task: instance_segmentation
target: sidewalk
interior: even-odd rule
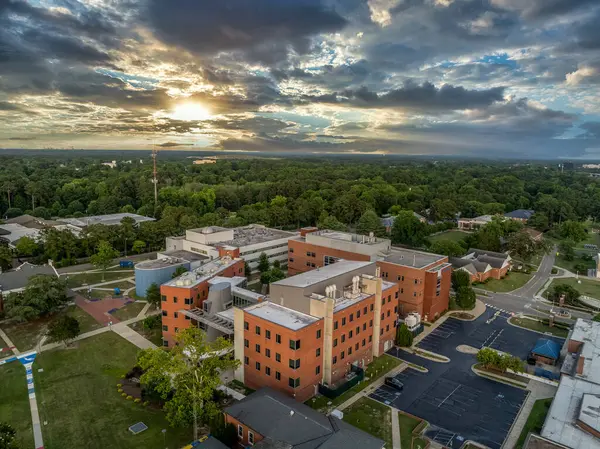
[[[4,340],[8,347],[12,350],[13,354],[18,355],[20,354],[20,352],[13,343],[5,332],[1,329],[0,330],[0,339]]]
[[[390,406],[391,411],[392,425],[392,435],[393,449],[401,449],[401,437],[399,423],[398,410]],[[407,448],[410,449],[412,448]]]
[[[148,348],[156,349],[157,346],[132,329],[128,326],[123,323],[119,323],[112,326],[112,330],[119,335],[128,341],[136,346],[141,349],[150,349]]]

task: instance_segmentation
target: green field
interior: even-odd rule
[[[549,332],[553,335],[563,338],[566,338],[568,334],[568,330],[556,327],[550,327],[543,323],[529,319],[525,318],[513,317],[509,319],[509,322],[515,325],[528,329],[544,333]]]
[[[401,412],[398,412],[399,425],[401,441],[401,448],[410,448],[412,443],[412,432],[422,420],[409,416]]]
[[[430,242],[434,242],[444,240],[449,240],[459,242],[465,239],[469,234],[465,232],[457,230],[449,230],[429,237]]]
[[[124,271],[120,272],[108,272],[104,274],[104,281],[102,272],[91,272],[76,274],[64,274],[60,277],[67,280],[67,287],[74,288],[86,285],[92,285],[104,282],[119,280],[133,277],[134,275],[133,271]]]
[[[483,283],[474,284],[475,287],[494,292],[509,292],[521,287],[527,283],[531,278],[531,274],[527,274],[518,272],[509,272],[504,278],[499,280],[495,279],[489,279],[487,282]]]
[[[542,399],[535,402],[528,418],[517,442],[514,449],[521,449],[529,433],[531,432],[540,434],[547,414],[550,408],[552,402],[552,398],[547,399]]]
[[[587,279],[580,277],[579,280],[572,278],[566,278],[556,279],[551,282],[549,289],[556,285],[565,284],[570,286],[574,288],[582,295],[588,296],[596,299],[600,299],[600,281],[595,281]]]
[[[106,333],[78,342],[78,349],[49,351],[39,355],[34,366],[38,403],[40,407],[40,419],[49,423],[43,427],[45,449],[83,448],[96,449],[112,448],[117,449],[134,449],[142,447],[150,449],[164,449],[162,429],[167,429],[166,438],[168,449],[179,448],[193,439],[191,429],[176,429],[169,427],[161,410],[152,409],[126,400],[118,394],[116,386],[120,377],[135,364],[138,349],[114,333]],[[128,427],[138,422],[144,422],[149,429],[137,435],[130,434]],[[43,367],[42,374],[36,371]]]
[[[83,333],[100,328],[101,324],[79,307],[74,305],[68,307],[61,312],[52,316],[36,320],[30,322],[5,324],[1,327],[20,351],[32,350],[46,331],[49,323],[58,317],[64,315],[68,315],[74,317],[79,321],[81,334]]]
[[[147,303],[143,303],[133,302],[135,303],[130,303],[111,314],[121,321],[125,321],[129,319],[134,318],[140,313],[146,304]]]
[[[5,422],[11,425],[17,431],[17,439],[20,448],[26,449],[34,447],[31,419],[31,414],[28,397],[25,369],[20,362],[15,361],[0,367],[0,377],[1,381],[0,396],[0,422]]]
[[[332,402],[332,408],[344,402],[367,387],[370,384],[396,367],[402,362],[396,358],[388,355],[383,355],[376,358],[367,367],[365,371],[365,379],[341,395],[334,399],[327,398],[326,396],[319,396],[308,400],[306,404],[317,410],[323,411],[327,411],[328,406],[327,403]]]
[[[344,421],[368,433],[385,441],[386,447],[392,448],[392,431],[391,418],[392,408],[366,397],[363,397],[346,409],[344,411]]]
[[[134,330],[153,343],[159,347],[162,347],[163,344],[162,339],[162,330],[160,325],[152,329],[148,329],[144,328],[143,324],[143,320],[130,324],[129,327]]]

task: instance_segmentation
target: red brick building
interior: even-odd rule
[[[460,258],[451,258],[452,267],[456,270],[462,270],[470,274],[471,282],[483,282],[490,278],[495,279],[501,279],[511,270],[511,258],[508,254],[476,249],[469,249],[466,255]]]

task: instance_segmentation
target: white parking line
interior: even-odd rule
[[[458,385],[443,401],[439,404],[437,408],[440,408],[446,401],[449,398],[462,386],[460,385]]]

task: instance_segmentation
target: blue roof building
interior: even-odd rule
[[[539,338],[531,352],[533,356],[538,356],[542,357],[556,361],[559,359],[560,355],[561,346],[556,342],[552,340],[544,338]]]

